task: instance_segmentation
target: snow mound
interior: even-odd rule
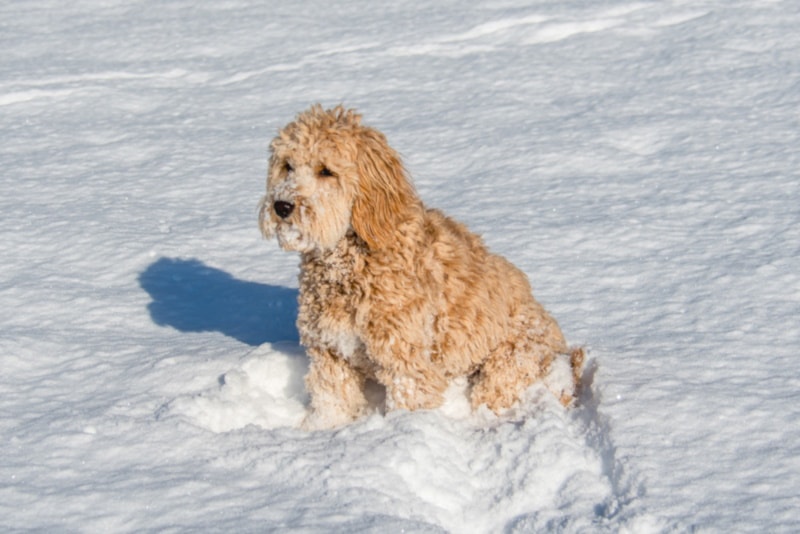
[[[177,397],[159,412],[159,419],[179,417],[213,433],[235,432],[252,426],[265,430],[292,431],[293,440],[282,440],[282,461],[289,472],[303,473],[305,468],[323,469],[326,474],[307,477],[305,490],[313,501],[326,501],[325,495],[333,491],[339,500],[349,493],[346,525],[353,525],[358,515],[384,509],[414,522],[413,530],[490,532],[507,527],[510,531],[604,529],[612,518],[620,515],[633,487],[616,462],[592,386],[595,368],[591,363],[585,377],[587,383],[577,409],[564,409],[554,395],[571,375],[568,359],[558,360],[547,379],[530,387],[518,404],[499,417],[484,407],[473,413],[469,405],[467,380],[455,380],[447,392],[445,404],[437,410],[381,414],[379,391],[370,391],[375,413],[332,431],[304,432],[296,430],[306,413],[308,400],[302,379],[309,365],[301,347],[291,342],[260,345],[220,378],[218,386],[194,395]],[[660,523],[656,518],[630,517],[636,531],[647,532],[646,525]]]
[[[237,367],[221,376],[218,389],[192,396],[179,397],[166,408],[168,412],[185,416],[199,426],[215,432],[225,432],[253,425],[266,429],[288,426],[297,426],[306,413],[307,400],[303,380],[309,364],[297,344],[281,343],[276,345],[264,344],[244,357]]]

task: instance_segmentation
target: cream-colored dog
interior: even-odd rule
[[[526,276],[502,257],[489,253],[480,238],[438,210],[426,209],[414,191],[399,158],[381,133],[362,124],[360,115],[340,106],[328,111],[316,104],[282,129],[272,142],[266,193],[260,207],[260,224],[265,237],[277,236],[281,248],[301,252],[298,329],[311,361],[306,381],[312,409],[304,424],[308,428],[333,427],[353,420],[368,408],[364,385],[371,379],[386,387],[386,410],[436,408],[452,378],[469,376],[472,408],[485,404],[496,413],[512,405],[532,382],[545,377],[559,360],[566,362],[568,385],[554,392],[566,406],[572,402],[583,360],[582,349],[569,350],[556,322],[534,298]]]

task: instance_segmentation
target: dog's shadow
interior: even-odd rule
[[[162,257],[149,266],[138,278],[139,284],[153,298],[148,307],[152,320],[159,325],[172,327],[182,332],[219,332],[252,346],[283,341],[297,342],[299,338],[295,323],[297,315],[297,289],[240,280],[221,270],[208,266],[196,259],[176,259]]]

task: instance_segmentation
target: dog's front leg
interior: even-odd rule
[[[310,398],[311,410],[302,423],[303,429],[312,430],[331,428],[349,423],[365,412],[367,401],[364,395],[365,376],[344,360],[326,349],[311,347],[307,351],[311,361],[309,371],[305,379]]]

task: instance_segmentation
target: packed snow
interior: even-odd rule
[[[111,532],[794,532],[800,524],[800,17],[800,4],[789,0],[421,2],[195,2],[30,0],[0,4],[0,221],[0,444],[0,531]],[[570,343],[586,346],[589,358],[579,405],[567,411],[540,385],[531,387],[520,404],[501,417],[468,409],[463,384],[453,384],[444,407],[434,411],[375,413],[336,431],[304,432],[297,427],[309,403],[302,380],[308,364],[295,329],[298,257],[260,238],[255,213],[264,188],[268,142],[283,124],[314,102],[355,107],[399,149],[423,200],[464,222],[529,275],[537,297],[558,319]]]

